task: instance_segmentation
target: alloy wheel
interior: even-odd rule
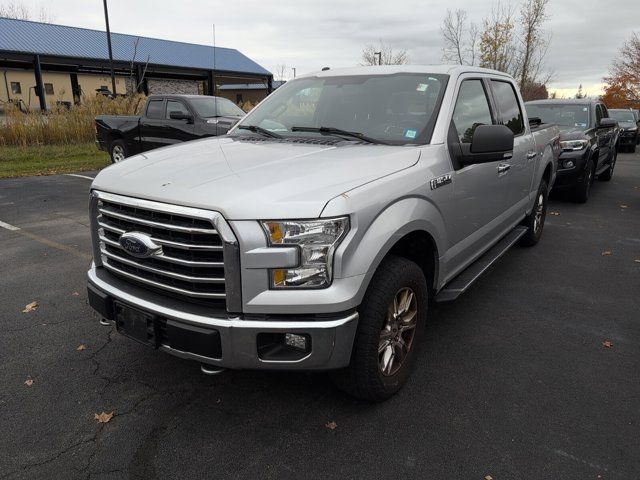
[[[126,159],[124,149],[121,145],[117,145],[113,147],[112,152],[112,158],[115,164],[116,163]]]
[[[412,346],[418,320],[417,299],[415,293],[411,288],[406,287],[399,290],[394,296],[388,308],[386,320],[380,333],[378,353],[379,367],[381,373],[386,376],[392,376],[400,369]]]

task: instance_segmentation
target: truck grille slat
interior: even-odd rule
[[[163,291],[172,296],[199,303],[205,303],[225,309],[226,303],[226,284],[224,254],[224,241],[218,230],[221,218],[217,213],[198,209],[164,204],[115,195],[100,193],[93,214],[94,234],[97,244],[96,255],[100,255],[102,266],[108,271],[126,281],[157,291]],[[161,251],[144,258],[133,257],[119,244],[120,236],[129,232],[137,232],[147,235],[153,242],[162,247]]]

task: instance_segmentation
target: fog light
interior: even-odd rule
[[[296,334],[292,333],[285,333],[285,345],[301,351],[306,352],[308,347],[308,340],[307,335]]]
[[[576,165],[575,164],[573,160],[566,160],[564,163],[564,167],[567,168],[572,168]]]

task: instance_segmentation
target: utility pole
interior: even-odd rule
[[[382,52],[373,52],[375,53],[373,54],[378,56],[378,65],[379,65],[383,64],[381,62],[381,58]]]
[[[108,48],[108,52],[110,65],[110,69],[112,86],[112,94],[115,99],[116,93],[116,84],[114,72],[113,59],[111,38],[109,22],[108,11],[107,0],[103,0],[104,10],[105,15],[106,29]]]
[[[292,67],[293,73],[293,78],[296,78],[296,67]]]

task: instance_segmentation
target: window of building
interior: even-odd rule
[[[54,95],[54,88],[52,83],[46,83],[44,84],[45,94],[48,95]]]
[[[20,82],[11,82],[11,90],[13,94],[20,94],[22,93],[21,86]]]
[[[241,104],[243,102],[243,98],[242,93],[237,93],[236,96],[236,104]]]

